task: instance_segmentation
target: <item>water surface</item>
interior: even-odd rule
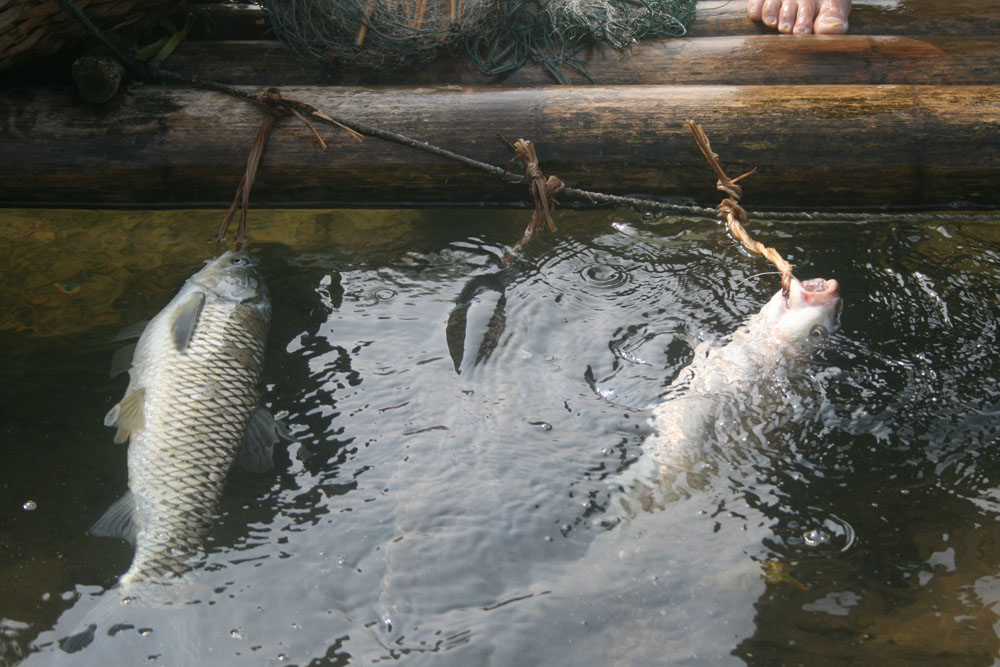
[[[498,261],[522,231],[528,214],[511,210],[255,212],[251,234],[275,303],[263,399],[296,435],[269,474],[232,473],[203,565],[190,574],[190,596],[170,609],[118,604],[113,585],[132,559],[128,544],[87,535],[87,529],[126,488],[125,453],[101,420],[125,389],[123,380],[107,378],[115,331],[156,313],[209,253],[219,212],[1,211],[0,316],[3,453],[0,496],[0,663],[52,664],[335,664],[385,662],[458,665],[565,664],[838,664],[991,665],[1000,651],[996,605],[1000,598],[997,348],[1000,226],[957,222],[758,224],[754,231],[796,265],[797,276],[838,278],[845,303],[840,333],[767,398],[735,401],[701,442],[702,472],[686,481],[680,498],[644,509],[621,483],[642,461],[649,414],[700,340],[722,340],[771,296],[779,282],[762,260],[742,253],[714,220],[648,217],[622,210],[559,213],[560,234],[538,239],[507,269]],[[90,645],[71,655],[58,646],[91,623],[99,626]]]

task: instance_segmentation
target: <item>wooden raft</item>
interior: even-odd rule
[[[276,43],[262,40],[189,41],[164,64],[175,71],[245,85],[249,91],[277,84],[285,96],[309,102],[327,113],[411,136],[487,163],[503,166],[510,154],[494,138],[495,132],[534,141],[545,174],[555,174],[572,187],[609,193],[677,197],[712,207],[718,200],[702,158],[682,122],[690,117],[703,125],[732,174],[758,167],[746,204],[751,208],[936,207],[958,202],[1000,208],[1000,5],[992,1],[902,0],[892,8],[855,2],[849,36],[781,36],[748,21],[742,1],[703,4],[687,38],[644,42],[625,55],[603,48],[586,53],[587,69],[598,85],[556,86],[541,67],[528,67],[498,82],[486,80],[464,60],[442,59],[413,74],[391,73],[365,79],[354,73],[319,71],[292,60]],[[263,111],[243,100],[191,88],[141,85],[100,106],[86,106],[69,87],[18,84],[0,90],[0,205],[76,206],[227,205],[241,178]],[[490,175],[417,150],[370,138],[359,144],[328,126],[320,128],[331,148],[321,152],[302,124],[284,121],[271,138],[251,199],[256,206],[524,202],[527,190]],[[254,36],[229,23],[229,37]]]

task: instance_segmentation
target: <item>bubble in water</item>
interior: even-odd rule
[[[621,286],[625,284],[629,281],[629,274],[617,268],[598,264],[594,264],[584,268],[580,273],[585,282],[593,286],[607,288],[612,288]]]
[[[380,288],[373,291],[373,296],[379,301],[385,302],[390,300],[395,297],[397,293],[395,290],[388,288]]]
[[[37,503],[32,500],[28,500],[23,503],[22,508],[26,511],[34,511],[37,507]]]
[[[241,639],[243,638],[241,634],[238,629],[235,629],[231,630],[230,634],[233,639]]]
[[[287,657],[284,653],[279,653],[277,656],[277,660],[280,662],[284,662],[287,658]]]
[[[852,547],[856,538],[855,531],[851,525],[839,517],[831,514],[820,527],[811,529],[803,534],[803,540],[805,545],[811,548],[821,547],[825,545],[834,545],[842,552],[846,551]]]
[[[140,628],[138,631],[139,634],[144,637],[149,636],[153,632],[152,628]]]
[[[824,531],[817,529],[809,530],[804,534],[803,538],[806,545],[811,547],[815,547],[829,542],[829,536]]]

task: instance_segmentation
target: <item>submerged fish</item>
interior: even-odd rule
[[[840,305],[837,280],[814,279],[801,282],[793,278],[787,296],[780,291],[757,313],[732,334],[727,344],[721,346],[703,342],[696,347],[693,361],[683,369],[667,390],[665,400],[653,409],[652,422],[656,432],[648,438],[644,446],[646,460],[633,473],[644,479],[639,502],[645,509],[658,500],[650,498],[648,482],[654,482],[661,492],[681,492],[671,488],[673,479],[680,475],[697,476],[698,465],[703,465],[701,445],[709,431],[725,418],[740,419],[739,411],[751,405],[768,410],[775,410],[782,399],[772,400],[776,382],[808,357],[809,351],[837,328]]]
[[[239,452],[252,470],[268,467],[273,436],[280,432],[266,411],[256,407],[270,308],[266,288],[252,258],[246,252],[226,252],[190,277],[172,301],[147,324],[139,339],[128,371],[130,379],[124,398],[105,416],[105,425],[116,427],[115,443],[129,441],[128,460],[129,491],[102,516],[91,529],[91,534],[121,537],[132,542],[136,550],[130,567],[119,580],[123,589],[133,582],[162,580],[189,570],[213,519],[229,470]]]

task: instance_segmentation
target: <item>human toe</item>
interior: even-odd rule
[[[841,18],[834,16],[821,16],[816,19],[813,27],[816,34],[842,34],[848,32],[848,23],[846,19]]]
[[[815,10],[814,3],[810,0],[799,0],[797,13],[795,21],[791,31],[794,34],[811,34],[813,31],[813,25],[815,17]]]
[[[748,16],[753,20],[758,21],[762,21],[762,8],[764,0],[748,0],[747,5]]]
[[[779,32],[787,34],[792,32],[793,26],[796,22],[799,11],[798,3],[793,1],[785,0],[782,4],[779,11],[777,27]]]
[[[761,11],[763,23],[769,27],[774,28],[778,25],[779,12],[781,5],[781,0],[764,0]]]
[[[814,23],[814,31],[818,34],[842,34],[847,32],[848,28],[848,22],[847,18],[850,8],[850,2],[845,3],[843,0],[824,0],[821,4]]]

